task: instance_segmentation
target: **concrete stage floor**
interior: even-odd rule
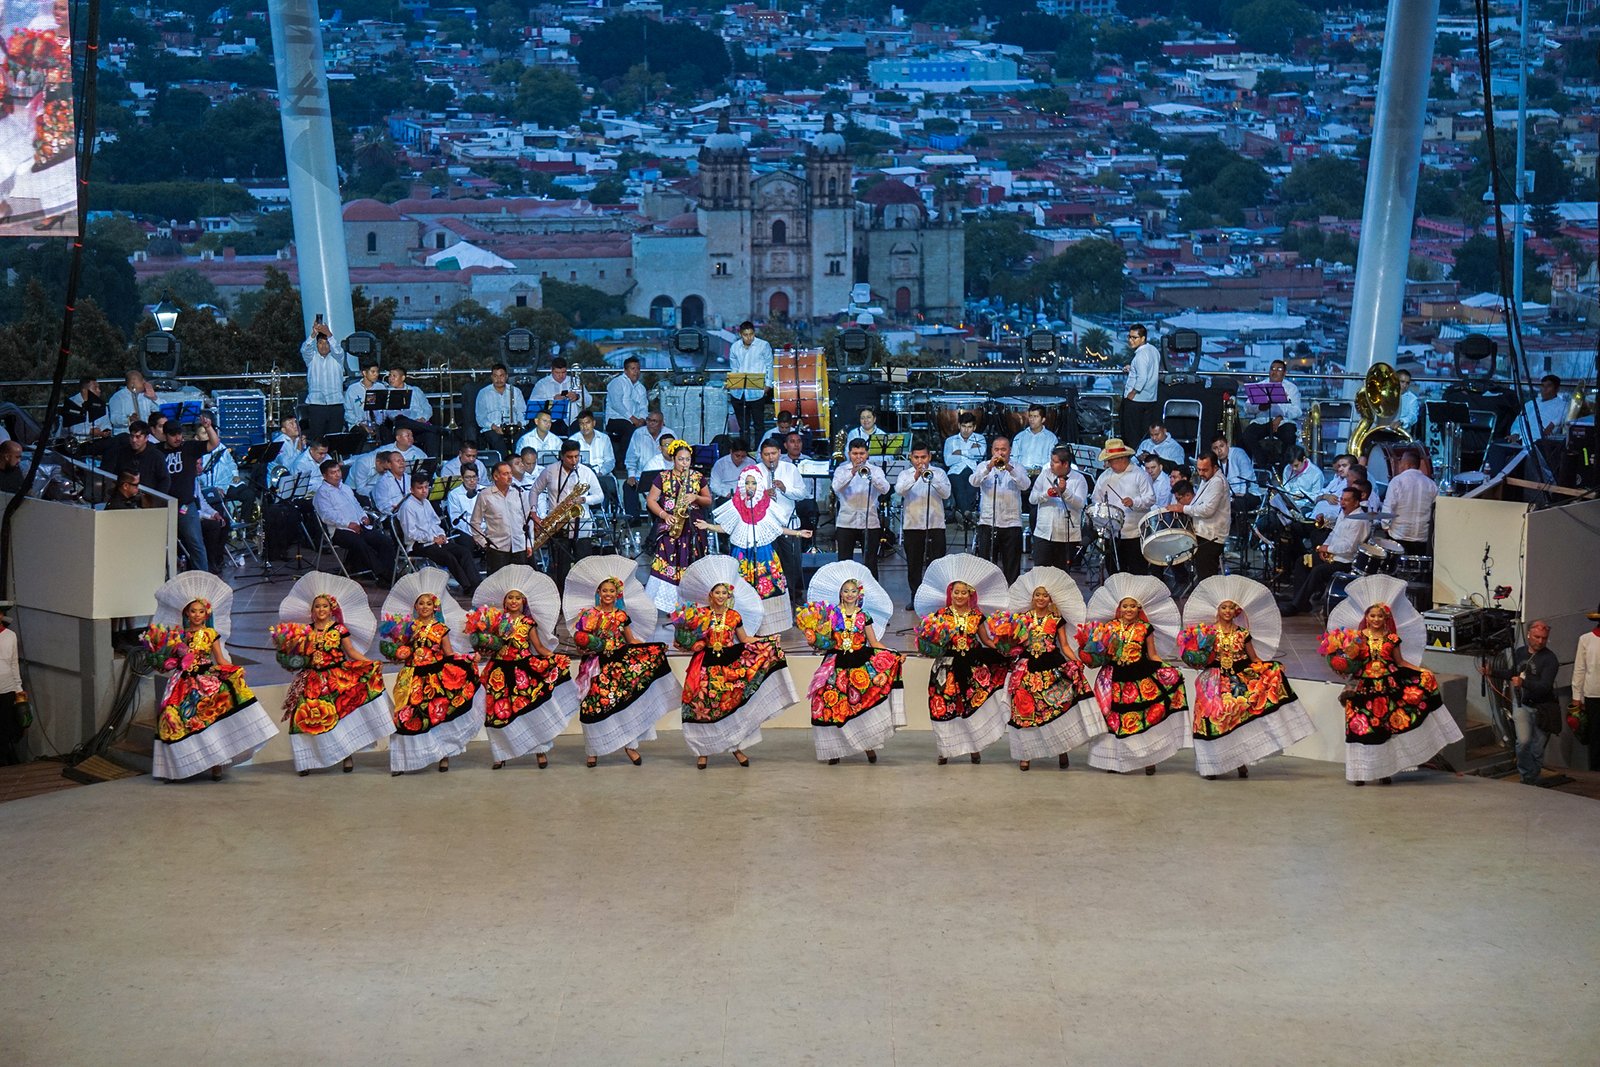
[[[562,738],[547,771],[525,762],[493,773],[481,742],[451,769],[391,779],[382,755],[363,755],[357,773],[296,777],[285,762],[235,770],[224,780],[164,785],[142,777],[0,805],[0,897],[9,903],[0,973],[0,1062],[14,1065],[224,1063],[315,1064],[981,1064],[1594,1063],[1599,1036],[1600,930],[1593,913],[1600,868],[1600,809],[1591,801],[1489,780],[1417,771],[1387,787],[1346,785],[1339,765],[1282,757],[1256,767],[1250,780],[1201,781],[1184,752],[1152,778],[1042,767],[1022,775],[997,746],[982,765],[935,766],[926,735],[892,741],[879,764],[817,765],[806,730],[770,730],[746,771],[721,758],[697,774],[676,733],[646,745],[641,769],[613,757],[586,771],[577,739]]]

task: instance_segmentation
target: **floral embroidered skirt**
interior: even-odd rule
[[[774,548],[771,544],[749,548],[732,547],[731,553],[738,563],[740,574],[744,581],[755,589],[762,602],[763,615],[757,626],[751,632],[759,636],[768,636],[783,633],[793,625],[793,607],[789,600],[786,580]]]
[[[581,694],[580,719],[584,731],[586,752],[590,755],[604,755],[655,737],[655,724],[681,703],[682,687],[668,665],[665,644],[655,642],[625,645],[613,651],[585,658],[581,667],[578,687]]]
[[[395,685],[395,733],[390,742],[390,771],[417,771],[448,757],[461,754],[484,723],[478,676],[469,657],[449,655],[433,663],[418,667],[408,666],[402,669]]]
[[[892,650],[867,647],[851,652],[834,652],[824,657],[807,690],[812,710],[813,738],[819,760],[833,759],[878,747],[892,736],[896,726],[905,724],[901,654]]]
[[[669,536],[664,524],[658,522],[651,549],[653,554],[647,588],[652,600],[665,612],[676,611],[681,605],[678,589],[682,573],[693,563],[707,554],[707,539],[704,531],[693,528],[693,514],[689,526],[680,537]]]
[[[1011,757],[1020,761],[1051,758],[1081,746],[1105,731],[1106,726],[1082,667],[1077,661],[1052,650],[1038,657],[1020,656],[1013,666],[1007,684],[1011,707],[1007,731]]]
[[[557,653],[547,657],[530,655],[513,658],[493,658],[485,665],[482,672],[486,726],[493,760],[499,762],[530,753],[550,752],[555,739],[578,712],[578,699],[569,657]]]
[[[360,661],[359,667],[342,660],[332,667],[304,669],[295,676],[286,693],[285,708],[289,718],[291,747],[297,772],[331,766],[393,734],[395,729],[391,703],[384,687],[381,665],[374,661]]]
[[[998,740],[1004,731],[1009,711],[1009,699],[1006,692],[1007,659],[998,652],[981,646],[964,651],[956,651],[934,661],[928,687],[929,707],[938,755],[943,758],[978,752]]]
[[[691,658],[684,683],[682,720],[685,740],[694,755],[713,755],[760,742],[760,726],[785,710],[798,700],[783,652],[775,640],[760,638],[719,651],[703,649]]]
[[[157,724],[157,735],[152,758],[152,777],[173,780],[190,777],[214,767],[248,759],[278,733],[277,727],[259,705],[245,681],[242,667],[207,664],[192,672],[176,674],[168,685]]]
[[[1204,775],[1221,775],[1279,753],[1314,732],[1313,724],[1288,683],[1281,665],[1275,661],[1252,665],[1230,672],[1214,666],[1201,672],[1196,681],[1192,724],[1197,773]]]
[[[1132,665],[1113,664],[1101,668],[1095,682],[1095,693],[1108,733],[1094,741],[1088,760],[1093,767],[1124,772],[1150,767],[1192,743],[1184,681],[1178,668],[1158,661],[1144,660]]]
[[[1342,693],[1346,724],[1346,777],[1352,781],[1371,781],[1420,765],[1446,746],[1462,739],[1461,731],[1443,704],[1438,682],[1431,671],[1398,668],[1388,677],[1355,679]]]

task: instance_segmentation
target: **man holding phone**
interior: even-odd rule
[[[302,424],[308,436],[321,439],[344,430],[344,380],[346,357],[341,345],[335,340],[322,314],[318,314],[310,335],[301,347],[300,354],[306,367],[307,387]]]

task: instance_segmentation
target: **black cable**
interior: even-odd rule
[[[100,0],[89,0],[84,46],[84,65],[81,100],[78,104],[77,173],[77,235],[73,241],[56,362],[52,371],[52,386],[32,461],[19,489],[12,497],[0,518],[0,589],[9,588],[12,539],[15,513],[28,498],[43,462],[62,401],[64,380],[70,355],[75,306],[82,273],[84,238],[87,224],[89,180],[96,138],[96,109]]]

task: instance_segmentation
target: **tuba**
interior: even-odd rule
[[[1321,466],[1322,437],[1321,426],[1322,417],[1321,402],[1313,401],[1308,406],[1307,415],[1301,428],[1302,446],[1314,466]]]
[[[1399,413],[1400,393],[1398,378],[1392,366],[1384,361],[1372,364],[1354,399],[1354,405],[1359,417],[1345,451],[1360,458],[1364,455],[1363,448],[1367,440],[1375,431],[1382,430],[1404,441],[1412,440],[1411,435],[1395,421]]]
[[[580,516],[583,508],[585,491],[581,480],[566,497],[557,503],[538,525],[530,546],[535,549],[541,548],[553,538],[564,533]]]

